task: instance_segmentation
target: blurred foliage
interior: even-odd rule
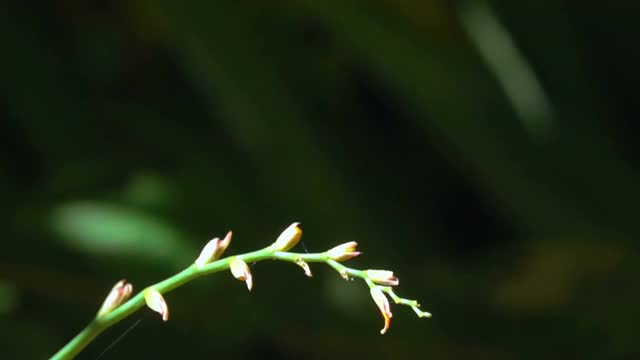
[[[640,76],[636,2],[381,0],[265,1],[91,1],[66,0],[36,2],[4,1],[0,13],[0,117],[0,172],[4,242],[0,254],[0,358],[47,358],[86,324],[115,282],[124,276],[138,289],[190,263],[206,240],[234,229],[231,253],[253,250],[270,243],[293,220],[304,222],[303,248],[319,252],[344,241],[357,240],[365,253],[353,267],[393,268],[403,281],[397,293],[416,297],[435,318],[418,321],[408,309],[397,308],[390,334],[379,337],[380,319],[365,287],[342,281],[331,270],[315,268],[311,281],[288,264],[262,263],[253,266],[256,285],[251,295],[226,273],[203,279],[168,295],[173,319],[164,325],[146,310],[105,333],[79,358],[94,359],[123,333],[132,330],[105,354],[103,359],[224,357],[245,358],[325,358],[538,359],[543,356],[589,359],[629,359],[640,355],[634,334],[640,319],[640,303],[637,207],[640,203],[637,86]]]

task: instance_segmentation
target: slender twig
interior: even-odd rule
[[[375,284],[389,284],[389,278],[397,284],[397,280],[392,273],[379,270],[359,270],[346,267],[339,262],[360,254],[354,251],[356,243],[346,243],[326,252],[318,253],[297,253],[277,250],[287,250],[293,245],[279,246],[277,242],[272,245],[260,250],[224,258],[203,264],[194,263],[180,272],[166,279],[144,289],[127,301],[121,304],[116,303],[115,308],[103,310],[79,333],[53,356],[51,360],[61,360],[72,359],[95,339],[103,331],[126,318],[147,304],[155,310],[149,299],[144,299],[150,288],[160,294],[165,294],[199,277],[229,269],[234,266],[231,259],[241,259],[245,264],[266,260],[277,260],[294,263],[302,267],[307,275],[312,276],[307,263],[324,263],[335,269],[344,279],[357,278],[363,279],[371,289],[378,288],[388,295],[398,304],[410,306],[421,317],[429,317],[430,314],[419,310],[417,301],[404,299],[397,296],[389,286],[383,286]],[[126,289],[121,281],[112,292]],[[391,315],[390,309],[386,315],[381,307],[386,322]],[[381,278],[376,272],[391,276],[387,279]],[[124,298],[128,297],[132,287],[128,287]],[[161,295],[158,295],[164,306],[167,307]],[[385,332],[389,323],[385,323]],[[228,245],[228,240],[221,251]],[[247,267],[248,276],[252,277]]]

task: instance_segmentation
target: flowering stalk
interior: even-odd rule
[[[72,359],[88,345],[103,331],[129,316],[146,305],[160,314],[164,321],[168,320],[168,306],[163,295],[199,277],[230,269],[233,276],[245,282],[250,291],[253,284],[251,272],[246,264],[264,260],[277,260],[290,262],[302,267],[307,276],[312,276],[308,263],[325,263],[338,272],[340,276],[346,279],[362,279],[368,286],[374,301],[383,315],[385,323],[383,334],[388,330],[392,313],[386,294],[397,304],[411,307],[419,317],[431,317],[431,313],[420,311],[417,301],[398,297],[390,286],[398,286],[398,279],[391,271],[381,270],[359,270],[347,267],[339,263],[361,254],[355,251],[356,243],[352,242],[337,246],[328,251],[320,253],[299,253],[283,251],[279,249],[289,249],[297,243],[301,235],[298,223],[293,223],[274,244],[260,250],[218,259],[230,243],[231,236],[230,232],[222,243],[216,238],[208,244],[195,262],[180,272],[162,281],[147,287],[127,301],[132,286],[123,282],[118,283],[105,302],[108,306],[104,305],[99,314],[77,335],[50,359],[55,360]]]

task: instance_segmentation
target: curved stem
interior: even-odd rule
[[[106,315],[94,318],[85,328],[56,353],[52,356],[51,360],[65,360],[72,359],[92,342],[94,338],[108,328],[128,317],[145,305],[144,288],[139,293]],[[334,269],[344,278],[354,277],[364,279],[368,283],[372,282],[364,271],[349,268],[330,258],[327,252],[319,253],[299,253],[275,251],[270,245],[269,247],[256,251],[235,256],[249,263],[270,259],[290,262],[298,264],[302,261],[316,263],[325,263]],[[193,264],[180,272],[164,280],[150,286],[162,294],[167,293],[199,277],[229,269],[231,257],[226,257],[200,267]],[[407,300],[394,298],[398,304],[415,305]],[[386,291],[392,296],[396,295]]]

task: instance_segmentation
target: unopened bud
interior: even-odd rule
[[[352,241],[337,246],[327,251],[327,254],[330,259],[337,261],[342,261],[350,259],[361,254],[361,253],[356,251],[357,243]]]
[[[230,230],[222,241],[218,238],[215,238],[209,241],[205,246],[201,252],[200,256],[196,259],[195,263],[199,269],[200,268],[209,263],[218,259],[224,252],[229,245],[231,240],[232,234]]]
[[[301,267],[304,271],[306,276],[311,277],[313,276],[309,266],[308,263],[307,263],[301,259],[298,259],[296,262],[297,265]]]
[[[232,275],[236,278],[240,280],[245,282],[249,291],[251,291],[253,283],[252,279],[252,275],[248,266],[245,261],[238,257],[232,257],[229,264]]]
[[[128,299],[132,291],[132,285],[124,279],[118,282],[112,289],[106,298],[98,312],[97,317],[101,317],[108,314]]]
[[[393,286],[397,286],[399,283],[399,278],[395,277],[392,271],[382,270],[365,270],[366,274],[369,279],[378,284],[382,285]]]
[[[154,311],[160,314],[163,321],[167,321],[169,317],[169,310],[167,304],[162,295],[162,294],[152,287],[149,287],[144,292],[144,296],[147,306]]]
[[[275,251],[286,251],[294,247],[299,241],[302,235],[302,231],[299,226],[300,223],[294,222],[281,233],[272,246]]]
[[[377,306],[381,313],[384,319],[384,325],[383,329],[379,332],[384,335],[389,328],[392,316],[392,313],[390,309],[390,305],[388,300],[382,290],[378,287],[373,287],[370,291],[372,297]]]

